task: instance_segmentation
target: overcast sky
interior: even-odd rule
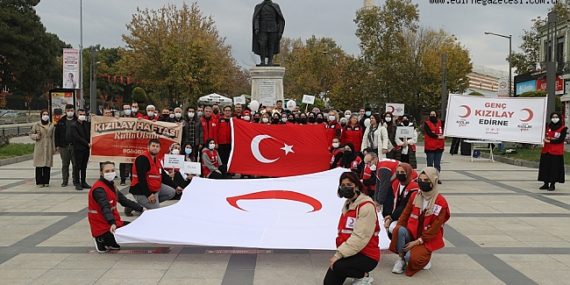
[[[415,0],[419,5],[421,27],[441,28],[454,35],[469,51],[474,64],[507,71],[508,39],[484,35],[485,30],[506,35],[513,34],[513,50],[518,50],[523,30],[530,28],[531,20],[537,16],[545,16],[549,6],[544,4],[540,5],[489,5],[485,6],[472,4],[464,5],[428,4],[429,0]],[[363,6],[363,0],[312,0],[308,1],[290,0],[278,0],[286,20],[286,26],[284,36],[294,38],[306,38],[312,35],[331,37],[350,54],[359,54],[358,40],[355,35],[356,26],[353,21],[356,11]],[[125,46],[120,36],[126,32],[126,26],[137,7],[155,9],[170,3],[180,5],[184,2],[190,3],[192,1],[174,0],[83,0],[84,47],[100,43],[103,47],[112,47]],[[220,33],[232,47],[232,51],[239,64],[245,67],[253,66],[257,58],[251,51],[251,19],[253,8],[260,0],[209,0],[197,1],[203,13],[212,16]],[[56,34],[64,41],[78,48],[80,39],[79,24],[79,0],[42,0],[37,7],[37,11],[48,31]],[[375,0],[377,5],[385,0]]]

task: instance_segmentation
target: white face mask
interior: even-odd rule
[[[172,149],[172,151],[171,151],[173,155],[179,155],[180,154],[180,150],[178,149]]]
[[[188,156],[189,155],[192,153],[192,149],[190,148],[185,148],[185,152]]]
[[[138,108],[134,107],[130,108],[133,110],[131,111],[135,113],[138,112]]]
[[[188,117],[190,118],[194,118],[195,114],[194,112],[188,112]]]
[[[558,118],[552,118],[551,121],[552,123],[557,124],[558,123],[560,119]]]
[[[198,113],[197,113],[200,118],[203,114],[204,113],[199,111]]]
[[[337,148],[341,145],[339,143],[332,143],[333,148]]]
[[[376,164],[372,164],[370,167],[371,172],[372,171],[376,171]]]
[[[78,118],[80,121],[85,121],[86,120],[86,116],[84,115],[79,115]]]
[[[262,118],[262,122],[265,123],[269,122],[269,119],[267,118]]]
[[[385,117],[385,121],[387,122],[391,122],[392,120],[392,118],[390,117]]]
[[[72,111],[66,113],[67,117],[71,118],[72,117],[74,116],[74,112]]]
[[[48,121],[49,120],[49,116],[48,115],[44,115],[40,118],[44,121]]]
[[[249,121],[250,120],[250,116],[244,116],[243,118],[244,120]]]
[[[329,116],[328,119],[330,121],[335,121],[336,117],[334,116]]]
[[[115,179],[116,175],[116,172],[108,172],[110,173],[105,173],[103,174],[103,178],[108,181],[111,182]]]
[[[177,118],[181,118],[182,116],[182,114],[180,113],[176,113],[173,115]]]
[[[282,118],[281,121],[283,122],[287,122],[287,118]]]
[[[347,119],[348,119],[352,116],[349,114],[345,114],[344,118],[345,117]]]
[[[154,116],[154,112],[152,111],[148,111],[147,114],[149,117],[153,117]]]
[[[169,116],[171,119],[175,117],[175,115],[173,114],[169,114]]]
[[[209,144],[209,148],[210,150],[214,150],[216,145],[214,144]]]
[[[132,112],[131,109],[125,109],[124,112],[125,115],[130,116]]]

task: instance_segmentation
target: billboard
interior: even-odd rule
[[[79,64],[79,50],[75,49],[69,49],[65,48],[67,49],[63,49],[63,79],[62,84],[63,88],[70,89],[80,89],[79,82],[79,71],[80,73]]]

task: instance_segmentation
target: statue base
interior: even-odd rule
[[[286,68],[278,66],[257,66],[250,69],[250,74],[252,82],[251,100],[257,100],[262,106],[275,106],[278,100],[284,101],[283,80]]]

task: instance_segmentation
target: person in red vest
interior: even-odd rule
[[[361,177],[365,189],[364,193],[371,197],[374,197],[377,181],[378,181],[376,173],[378,165],[378,155],[372,151],[367,153],[364,157],[364,166]]]
[[[340,138],[341,136],[342,131],[341,130],[342,128],[338,122],[338,116],[336,111],[332,110],[331,109],[328,114],[326,126],[327,142],[332,143],[334,138]]]
[[[324,285],[342,285],[348,277],[357,279],[354,284],[372,284],[373,278],[367,273],[373,270],[377,266],[380,259],[379,238],[380,227],[378,221],[376,207],[372,199],[368,196],[362,193],[363,185],[356,174],[352,172],[345,172],[340,177],[339,181],[338,196],[341,198],[346,198],[339,221],[338,228],[338,235],[336,239],[337,250],[329,262],[329,267],[324,279]]]
[[[547,126],[544,141],[544,145],[541,152],[539,167],[538,181],[542,181],[544,184],[538,189],[553,191],[555,190],[555,183],[565,183],[564,151],[564,143],[567,133],[567,128],[562,122],[560,113],[554,111],[550,116],[550,122]]]
[[[400,163],[399,161],[391,159],[382,159],[378,161],[376,169],[376,178],[378,179],[376,183],[376,190],[374,193],[374,200],[378,206],[383,205],[389,192],[392,191],[392,184],[396,177],[396,170]]]
[[[405,208],[412,193],[419,191],[419,186],[415,180],[415,172],[410,164],[406,163],[400,163],[396,170],[396,178],[392,183],[392,191],[389,191],[385,202],[383,205],[382,214],[384,218],[384,225],[390,238],[391,238],[391,233]]]
[[[153,121],[157,121],[159,118],[158,114],[156,112],[156,107],[153,105],[147,105],[146,110],[146,115],[141,118]]]
[[[203,177],[207,178],[218,179],[223,179],[225,175],[225,172],[222,166],[224,165],[221,160],[220,156],[216,148],[216,143],[214,139],[208,139],[205,147],[202,151],[202,155],[201,159],[202,165],[202,173]]]
[[[227,165],[229,157],[231,150],[231,128],[232,110],[231,106],[224,106],[223,109],[223,114],[218,120],[217,136],[218,140],[218,151],[223,164],[223,165]]]
[[[130,116],[133,117],[139,118],[143,118],[145,116],[140,112],[139,111],[139,107],[138,102],[133,102],[131,105],[131,112]]]
[[[360,152],[361,144],[362,144],[363,130],[361,126],[359,125],[358,120],[356,115],[352,115],[349,120],[348,124],[344,128],[341,135],[341,144],[353,143],[356,152]]]
[[[116,187],[113,182],[116,176],[115,165],[113,162],[107,161],[100,164],[100,178],[92,186],[88,195],[88,219],[92,236],[95,242],[96,252],[103,253],[111,249],[116,250],[121,249],[114,237],[115,230],[124,225],[129,223],[122,220],[117,209],[117,203],[140,212],[144,211],[143,207],[137,203],[126,198]]]
[[[213,113],[213,110],[211,106],[204,106],[204,115],[200,118],[200,122],[202,129],[202,136],[201,141],[203,145],[207,147],[207,143],[208,139],[212,138],[218,141],[217,134],[218,136],[218,122],[216,118]]]
[[[157,139],[149,139],[148,150],[136,158],[132,170],[132,179],[130,189],[129,191],[140,205],[147,209],[152,209],[159,208],[159,203],[165,201],[172,199],[175,195],[175,189],[163,183],[162,182],[162,175],[167,175],[162,173],[161,158],[157,157],[161,147],[160,141]],[[130,217],[132,209],[128,208],[125,208],[125,214]]]
[[[438,192],[437,183],[439,172],[434,167],[427,167],[421,173],[418,179],[419,191],[411,194],[410,199],[399,219],[397,224],[392,233],[392,238],[389,250],[400,255],[395,263],[392,272],[398,274],[404,273],[408,276],[412,276],[419,271],[423,269],[429,269],[431,266],[431,256],[433,252],[444,247],[444,224],[450,219],[450,210],[447,202],[443,195]]]
[[[341,147],[339,138],[334,138],[332,142],[331,147],[329,147],[329,151],[331,154],[330,168],[332,169],[340,166],[340,160],[342,157],[344,151],[344,147]]]
[[[425,142],[424,147],[427,158],[427,167],[435,167],[441,173],[441,160],[445,145],[445,138],[443,135],[443,130],[444,126],[442,121],[438,117],[437,113],[434,111],[430,112],[429,120],[426,121],[424,125],[424,138]],[[438,183],[441,184],[441,180],[438,179]]]

